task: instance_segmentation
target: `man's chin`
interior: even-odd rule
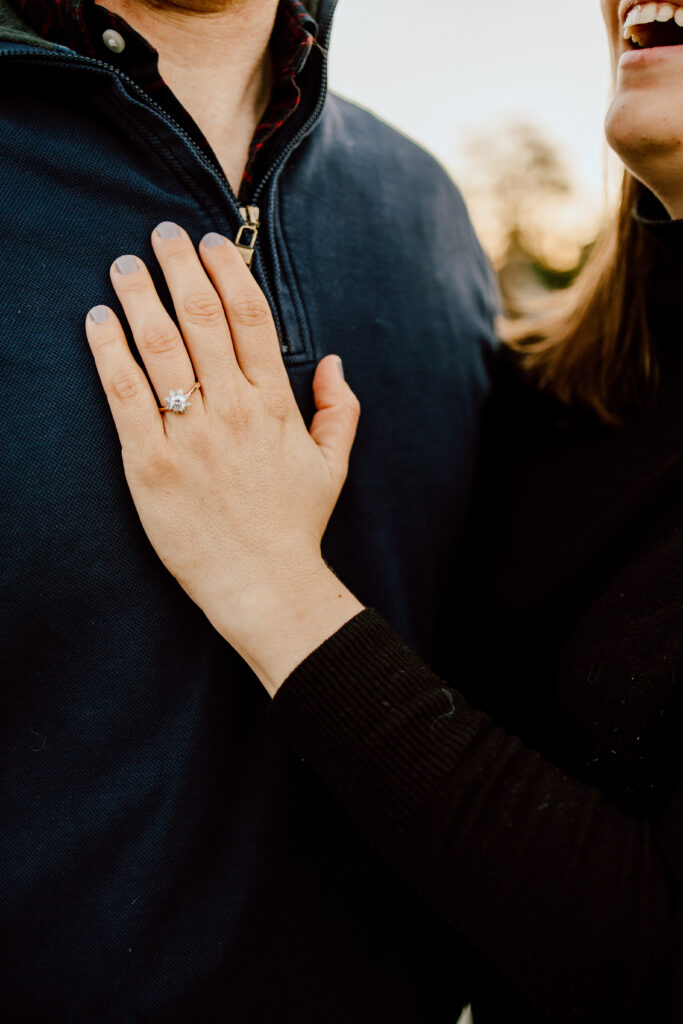
[[[142,5],[152,10],[180,14],[192,14],[196,15],[207,14],[218,14],[230,9],[240,9],[246,6],[251,0],[136,0]]]

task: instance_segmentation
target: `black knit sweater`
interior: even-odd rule
[[[409,650],[374,611],[364,611],[305,661],[281,688],[271,708],[297,751],[323,779],[371,841],[427,898],[478,953],[471,965],[475,1022],[497,1024],[524,1008],[527,1022],[683,1022],[683,336],[683,223],[645,224],[660,253],[651,274],[651,317],[660,355],[660,384],[656,399],[617,429],[567,417],[508,377],[491,411],[467,552],[469,568],[460,567],[458,595],[449,604],[447,657],[439,667],[448,686]]]

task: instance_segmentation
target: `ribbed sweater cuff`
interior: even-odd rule
[[[422,812],[445,777],[451,773],[489,721],[485,715],[469,707],[462,696],[449,688],[409,649],[375,611],[365,609],[312,654],[290,675],[272,702],[270,713],[287,735],[295,751],[321,776],[334,793],[358,817],[371,819],[375,815],[393,832],[401,831]]]

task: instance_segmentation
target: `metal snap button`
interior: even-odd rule
[[[125,49],[126,43],[122,35],[118,32],[109,28],[103,33],[102,38],[105,44],[110,51],[117,54],[121,53]]]

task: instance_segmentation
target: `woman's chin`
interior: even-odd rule
[[[652,110],[639,112],[615,101],[607,114],[605,129],[607,141],[629,171],[652,191],[668,206],[665,198],[670,192],[678,196],[683,178],[683,118],[680,125],[680,133],[676,133],[670,118],[663,117],[659,120],[653,116]]]

